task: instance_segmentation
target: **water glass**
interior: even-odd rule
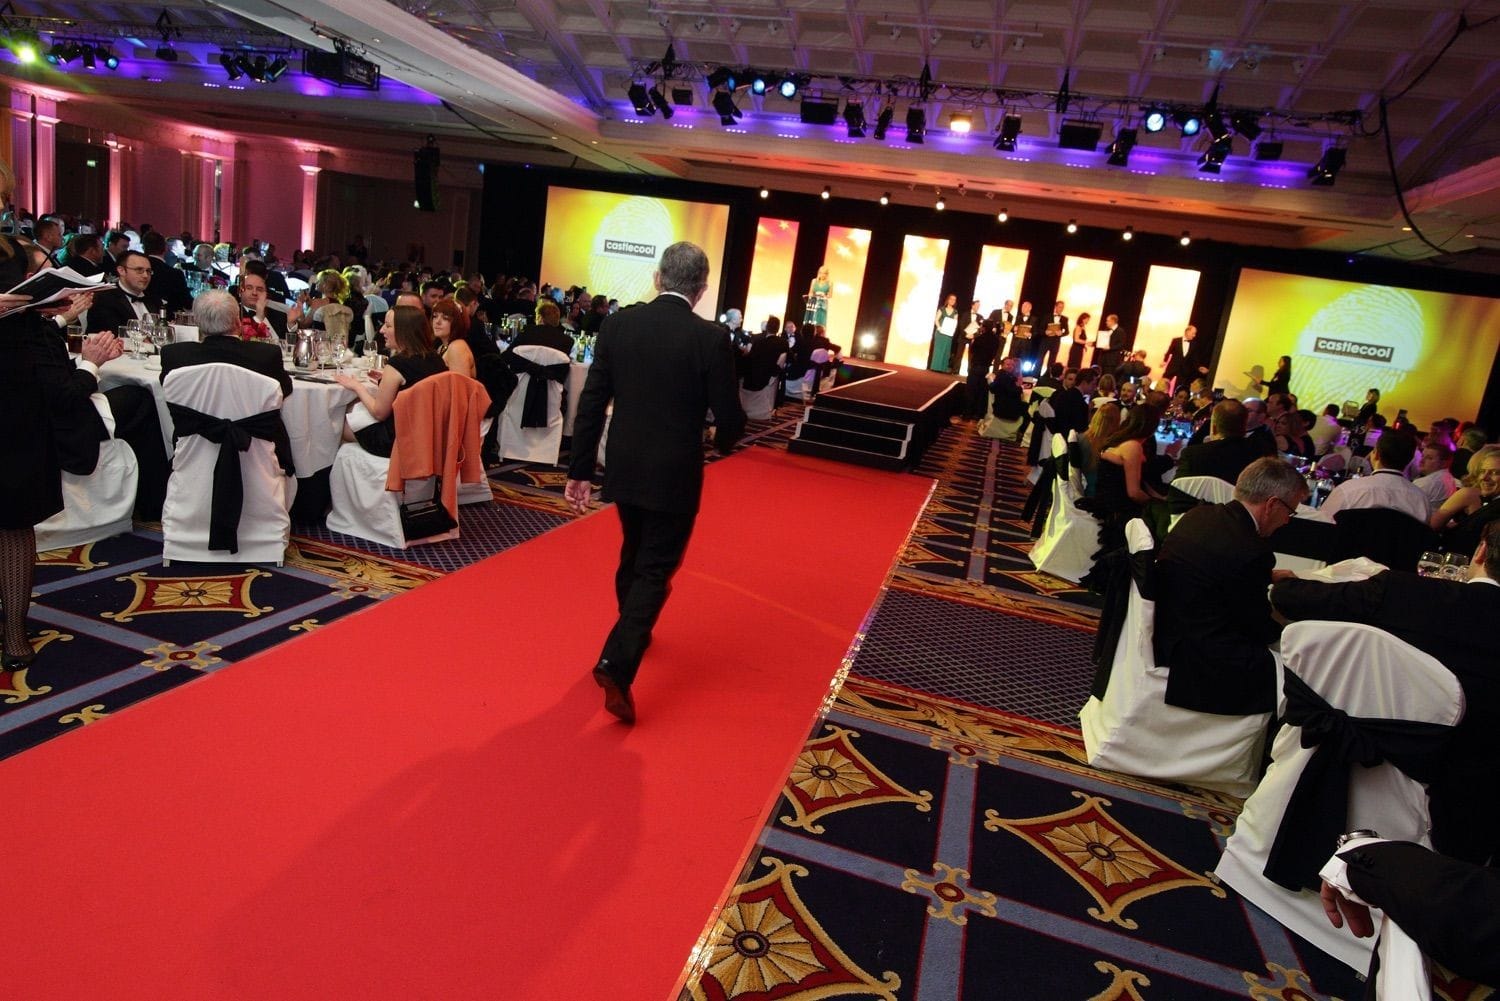
[[[1444,554],[1432,551],[1426,551],[1420,555],[1417,565],[1417,575],[1426,577],[1439,576],[1444,562]]]
[[[1459,553],[1448,553],[1445,558],[1439,574],[1445,579],[1456,581],[1462,581],[1467,578],[1470,559],[1467,555]]]

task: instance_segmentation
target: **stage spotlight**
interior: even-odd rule
[[[1007,222],[1009,217],[1007,209],[1002,208],[997,215],[997,220],[1002,223]]]
[[[848,138],[863,138],[866,134],[866,124],[862,102],[850,100],[845,103],[843,115],[847,130]]]
[[[764,74],[752,71],[746,71],[750,77],[750,91],[757,96],[764,95],[768,87],[767,80]]]
[[[1017,143],[1017,139],[1022,129],[1022,120],[1020,116],[1007,114],[1003,117],[1001,126],[994,143],[994,149],[1006,152],[1015,152]]]
[[[924,141],[926,122],[926,117],[924,108],[914,106],[908,109],[906,116],[906,138],[908,143],[921,145]]]
[[[650,117],[656,112],[645,85],[639,82],[633,82],[629,87],[627,93],[636,114],[642,117]],[[240,64],[237,58],[225,64],[226,70],[230,72],[231,79],[237,79],[238,75],[234,69]],[[226,58],[221,55],[221,62]]]
[[[1233,112],[1230,119],[1234,131],[1253,143],[1261,134],[1263,130],[1259,124],[1257,114],[1249,111]]]
[[[67,47],[60,42],[55,41],[48,50],[45,56],[45,61],[54,66],[65,64],[68,58],[67,53]]]
[[[879,199],[879,204],[882,206],[886,206],[890,204],[891,197],[889,192],[884,192]]]
[[[735,105],[731,94],[726,91],[720,90],[714,92],[712,103],[714,109],[720,116],[721,125],[728,127],[734,125],[743,115],[742,111]]]
[[[791,100],[797,96],[799,89],[799,82],[795,74],[788,74],[783,78],[778,86],[778,92],[784,99]]]
[[[1165,127],[1167,119],[1166,113],[1160,109],[1153,108],[1148,110],[1145,115],[1143,121],[1144,127],[1148,133],[1156,133],[1160,131]]]
[[[1221,115],[1214,113],[1205,116],[1204,123],[1213,140],[1217,142],[1230,138],[1231,131]]]
[[[1309,172],[1310,183],[1316,186],[1331,186],[1335,183],[1336,177],[1346,162],[1347,148],[1337,146],[1333,146],[1326,149],[1318,162]]]
[[[264,82],[270,83],[278,80],[286,73],[289,68],[289,63],[283,56],[277,55],[268,66],[265,75]]]
[[[1202,122],[1198,114],[1194,112],[1178,110],[1173,113],[1173,118],[1183,136],[1191,137],[1197,135],[1201,128]]]
[[[1123,128],[1117,132],[1114,140],[1107,149],[1108,155],[1107,161],[1108,165],[1123,166],[1127,165],[1130,153],[1137,141],[1137,130],[1133,128]]]
[[[259,84],[267,83],[268,61],[264,54],[258,54],[249,63],[247,74],[252,80]]]
[[[936,200],[934,206],[935,210],[940,212],[946,210],[946,201],[940,194]]]
[[[653,85],[649,90],[648,95],[653,105],[660,113],[664,119],[670,119],[676,112],[658,85]]]
[[[1134,233],[1133,232],[1133,226],[1127,225],[1122,232],[1121,236],[1122,240],[1127,241],[1127,242],[1133,240]]]
[[[159,60],[167,62],[176,62],[178,58],[178,54],[171,44],[167,42],[164,42],[156,48],[155,55]]]
[[[114,71],[118,69],[120,61],[117,55],[108,47],[104,45],[95,45],[95,53],[102,59],[107,69]]]
[[[712,90],[723,87],[729,90],[735,89],[736,81],[734,74],[729,68],[721,66],[710,73],[706,79],[707,86]]]
[[[764,199],[768,199],[770,195],[769,189],[765,187],[760,187],[759,194],[760,198]]]
[[[1227,135],[1222,138],[1214,140],[1199,158],[1199,172],[1218,174],[1232,147],[1232,139]]]
[[[40,55],[40,40],[35,35],[23,32],[11,34],[8,44],[19,63],[30,64],[36,62]]]
[[[873,133],[874,138],[881,141],[885,140],[887,132],[893,121],[894,115],[894,108],[888,104],[879,113]]]
[[[1078,227],[1076,220],[1070,218],[1065,228],[1067,233],[1072,234],[1076,234]]]
[[[972,126],[972,114],[965,112],[951,114],[950,119],[949,128],[951,132],[959,134],[967,134],[971,132]]]
[[[239,72],[241,76],[246,76],[252,73],[253,68],[251,58],[244,54],[239,54],[234,58],[233,63],[235,67]]]
[[[825,185],[820,194],[820,198],[826,201],[831,198],[831,187],[826,185]]]
[[[1262,161],[1279,161],[1283,154],[1284,146],[1283,142],[1279,140],[1266,140],[1255,144],[1253,153],[1254,159]]]
[[[1179,239],[1180,246],[1186,247],[1190,245],[1191,239],[1189,231],[1184,230]]]
[[[97,61],[95,51],[91,45],[83,45],[81,53],[82,63],[85,69],[93,70],[97,68]]]

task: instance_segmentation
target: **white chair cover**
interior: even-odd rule
[[[1094,556],[1099,547],[1099,523],[1094,516],[1076,508],[1078,496],[1067,479],[1060,478],[1053,480],[1051,505],[1041,536],[1030,550],[1030,559],[1036,569],[1075,583],[1079,582],[1093,566]],[[1052,457],[1059,458],[1066,454],[1066,443],[1061,435],[1051,435]]]
[[[1218,477],[1210,476],[1188,476],[1172,478],[1171,486],[1199,500],[1209,503],[1226,503],[1234,498],[1234,485]],[[1169,529],[1174,528],[1183,513],[1175,513],[1170,518]]]
[[[487,503],[493,500],[493,490],[487,474],[483,479],[475,483],[460,482],[458,486],[457,500],[460,505],[482,503]],[[480,436],[482,440],[488,435],[494,421],[494,417],[487,417],[480,422]]]
[[[63,472],[61,477],[64,509],[36,526],[36,544],[39,551],[84,545],[130,531],[139,475],[136,456],[128,444],[112,438],[100,443],[98,463],[91,474],[84,476]],[[114,434],[115,424],[108,400],[101,392],[91,396],[110,435]]]
[[[1439,661],[1381,630],[1362,624],[1309,621],[1290,624],[1280,640],[1287,672],[1295,674],[1332,706],[1354,717],[1380,718],[1454,726],[1464,716],[1465,698],[1457,679]],[[1244,807],[1215,872],[1219,879],[1291,930],[1362,974],[1369,967],[1372,939],[1360,939],[1330,925],[1315,891],[1292,892],[1266,879],[1263,870],[1293,789],[1316,749],[1300,746],[1301,729],[1283,724],[1273,743],[1270,769]],[[1430,847],[1426,788],[1388,763],[1351,771],[1349,809],[1345,830],[1374,829],[1387,839],[1412,841]]]
[[[1168,669],[1155,663],[1153,642],[1155,602],[1144,598],[1133,582],[1107,688],[1102,698],[1090,697],[1079,715],[1088,763],[1092,766],[1151,779],[1186,783],[1243,796],[1254,790],[1270,713],[1239,717],[1200,713],[1165,703]],[[1154,543],[1144,521],[1135,518],[1126,525],[1127,548],[1134,554],[1152,550]]]
[[[558,462],[563,434],[562,385],[555,382],[548,382],[548,425],[542,428],[521,428],[522,413],[530,375],[522,374],[504,409],[500,415],[499,448],[502,458],[554,465]],[[515,350],[517,355],[544,366],[569,363],[568,355],[560,350],[539,345],[523,345]]]
[[[330,340],[335,339],[348,346],[350,331],[353,319],[353,312],[350,306],[330,303],[318,310],[316,318],[323,323],[324,329]]]
[[[243,503],[238,530],[238,554],[208,549],[214,468],[220,447],[195,434],[177,439],[162,518],[164,566],[172,560],[245,563],[282,562],[290,534],[289,510],[296,491],[296,480],[283,474],[270,441],[256,439],[239,457],[243,486]],[[177,369],[168,374],[163,386],[166,401],[234,421],[279,408],[283,398],[276,380],[228,363],[210,363]]]
[[[1086,492],[1086,483],[1082,467],[1075,463],[1070,463],[1069,472],[1069,484],[1072,490],[1072,494],[1075,499],[1085,496]],[[1066,438],[1068,446],[1076,445],[1079,437],[1077,430],[1070,430]]]
[[[1044,456],[1054,453],[1052,443],[1054,435],[1046,425],[1055,417],[1055,412],[1047,397],[1051,395],[1050,390],[1047,395],[1038,400],[1033,409],[1032,435],[1040,435],[1040,443],[1037,455]],[[1034,474],[1030,479],[1033,483],[1037,480]]]

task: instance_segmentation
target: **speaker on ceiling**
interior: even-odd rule
[[[440,162],[440,150],[431,139],[427,145],[414,151],[414,190],[416,207],[421,211],[432,212],[437,209],[439,202],[438,187],[438,169]]]

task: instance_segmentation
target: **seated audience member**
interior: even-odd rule
[[[1468,583],[1389,569],[1365,580],[1330,583],[1292,578],[1280,580],[1271,589],[1271,603],[1288,620],[1314,619],[1353,622],[1376,626],[1436,658],[1457,677],[1465,692],[1466,711],[1444,754],[1444,766],[1429,787],[1435,846],[1446,854],[1481,864],[1500,853],[1500,800],[1479,790],[1494,790],[1500,782],[1500,757],[1492,740],[1500,721],[1500,658],[1495,657],[1492,623],[1500,619],[1500,522],[1489,523],[1473,555],[1472,573]]]
[[[1066,366],[1060,362],[1053,362],[1035,382],[1036,388],[1049,389],[1054,392],[1059,391],[1064,387],[1064,380],[1066,372]]]
[[[167,375],[178,368],[214,362],[234,364],[275,380],[281,388],[283,397],[290,396],[294,386],[284,368],[280,347],[268,341],[242,341],[241,308],[227,291],[209,289],[200,293],[194,302],[193,319],[199,330],[199,342],[180,342],[164,345],[161,350],[161,380],[165,382]]]
[[[287,338],[288,313],[268,307],[269,296],[266,278],[267,270],[263,262],[253,261],[245,264],[239,275],[238,288],[242,318],[251,321],[257,326],[263,326],[269,333],[280,339]]]
[[[1021,421],[1015,440],[1021,440],[1030,422],[1028,407],[1023,398],[1023,390],[1018,375],[1020,361],[1014,357],[1007,357],[1001,361],[990,387],[993,397],[992,411],[995,417],[1005,421],[1016,420]]]
[[[87,328],[91,333],[106,330],[118,334],[128,321],[145,318],[160,311],[162,302],[148,292],[153,266],[150,258],[138,252],[127,250],[121,254],[115,270],[118,286],[105,287],[95,294],[86,315]]]
[[[1438,512],[1451,495],[1459,488],[1459,482],[1452,476],[1451,469],[1455,448],[1447,438],[1430,433],[1422,448],[1416,478],[1412,483],[1427,496],[1431,511]]]
[[[253,243],[243,250],[240,256],[240,268],[241,272],[252,263],[263,266],[268,292],[268,298],[272,302],[284,305],[292,298],[284,275],[266,262],[261,253],[258,243]]]
[[[318,273],[311,287],[298,296],[297,302],[287,314],[288,327],[308,326],[319,330],[324,329],[323,312],[326,307],[343,305],[349,294],[349,286],[341,272],[331,269],[326,269]]]
[[[423,283],[421,287],[421,302],[423,309],[429,313],[436,302],[450,295],[452,291],[452,285],[445,279],[434,279]]]
[[[1175,477],[1212,476],[1234,485],[1245,468],[1262,456],[1258,446],[1245,437],[1246,406],[1235,400],[1224,400],[1215,405],[1211,413],[1209,434],[1203,442],[1186,446],[1179,455]],[[1179,490],[1174,489],[1169,492],[1169,510],[1174,514],[1183,513],[1197,505],[1198,500]]]
[[[1098,379],[1095,393],[1090,401],[1091,408],[1096,409],[1107,402],[1117,402],[1116,387],[1116,381],[1111,373],[1102,373]]]
[[[1114,374],[1118,384],[1138,382],[1147,378],[1150,374],[1151,368],[1147,362],[1147,352],[1143,349],[1134,352],[1115,370]]]
[[[1100,555],[1125,545],[1124,526],[1132,518],[1143,517],[1157,538],[1165,522],[1165,513],[1161,503],[1163,494],[1152,488],[1147,470],[1150,458],[1146,443],[1153,440],[1159,413],[1147,403],[1133,407],[1124,417],[1118,430],[1105,440],[1098,459],[1095,493],[1083,507],[1100,520]]]
[[[1200,505],[1186,512],[1162,543],[1156,563],[1157,600],[1154,637],[1156,662],[1169,668],[1165,702],[1186,709],[1224,715],[1246,715],[1275,711],[1278,667],[1268,645],[1281,635],[1266,590],[1281,573],[1273,570],[1275,558],[1266,539],[1289,521],[1308,493],[1304,479],[1289,465],[1278,457],[1262,457],[1245,468],[1235,484],[1235,499],[1227,503]]]
[[[764,333],[752,339],[749,352],[743,359],[742,389],[752,391],[761,390],[774,379],[778,379],[782,369],[780,361],[790,350],[787,339],[782,335],[779,318],[770,317]]]
[[[1049,423],[1049,429],[1066,437],[1072,432],[1084,433],[1090,424],[1090,413],[1087,397],[1093,393],[1097,376],[1096,370],[1087,368],[1082,370],[1068,369],[1064,375],[1063,388],[1049,397],[1054,414]]]
[[[1117,400],[1122,409],[1122,415],[1128,412],[1130,408],[1136,404],[1139,393],[1139,386],[1133,382],[1117,382]]]
[[[571,356],[574,348],[574,339],[561,327],[561,311],[557,304],[548,298],[536,303],[533,322],[526,325],[510,346],[509,351],[524,345],[538,345],[557,349]]]
[[[367,376],[376,383],[373,387],[365,379],[345,374],[335,375],[336,381],[357,394],[358,403],[344,424],[343,441],[356,441],[371,454],[389,458],[395,442],[394,402],[398,392],[427,377],[448,371],[435,349],[430,324],[421,308],[399,305],[388,312],[380,332],[389,358],[389,364],[383,370],[371,370]],[[361,405],[366,416],[356,416]]]
[[[1471,457],[1488,443],[1487,436],[1483,429],[1471,426],[1458,432],[1457,445],[1451,471],[1455,478],[1461,480],[1467,476]]]
[[[146,292],[148,296],[159,300],[169,316],[192,307],[192,297],[188,290],[185,277],[181,271],[167,263],[165,259],[167,244],[165,237],[159,232],[153,230],[142,235],[142,245],[151,262],[153,268]]]
[[[1309,433],[1312,428],[1316,426],[1317,418],[1310,410],[1298,409],[1289,414],[1289,438],[1294,447],[1288,448],[1288,453],[1310,461],[1316,458],[1317,453],[1316,446]]]
[[[1443,547],[1450,552],[1470,552],[1476,544],[1484,525],[1500,518],[1500,446],[1492,445],[1481,448],[1470,462],[1470,474],[1462,480],[1462,484],[1433,515],[1429,524],[1443,535]]]
[[[84,277],[102,274],[104,257],[102,241],[97,234],[87,233],[76,234],[68,243],[64,265]]]
[[[1338,440],[1344,429],[1338,422],[1340,408],[1338,404],[1328,404],[1307,432],[1313,442],[1316,456],[1325,455]]]
[[[1275,437],[1269,425],[1270,419],[1266,402],[1258,398],[1251,397],[1244,400],[1243,404],[1246,410],[1246,436],[1254,445],[1259,455],[1264,456],[1276,455]]]
[[[431,328],[437,343],[437,350],[449,370],[474,379],[477,375],[475,357],[465,338],[468,327],[468,317],[455,300],[449,298],[440,300],[432,307]]]
[[[1079,438],[1076,448],[1070,450],[1070,460],[1076,463],[1082,474],[1085,487],[1084,496],[1095,497],[1098,472],[1099,454],[1119,429],[1121,422],[1121,409],[1114,400],[1106,400],[1094,413],[1088,429]]]
[[[1412,459],[1415,449],[1415,439],[1409,434],[1391,431],[1381,434],[1372,455],[1374,470],[1372,474],[1347,480],[1333,489],[1319,511],[1330,518],[1345,509],[1385,508],[1399,511],[1425,523],[1432,515],[1424,492],[1406,479],[1403,472]]]
[[[1377,907],[1414,942],[1424,956],[1445,966],[1457,978],[1486,986],[1500,983],[1500,870],[1449,858],[1412,842],[1382,840],[1375,831],[1373,839],[1351,838],[1323,869],[1322,901],[1325,912],[1334,928],[1347,926],[1354,937],[1367,938],[1377,930],[1368,908]],[[1373,955],[1365,997],[1393,997],[1379,978],[1386,975]],[[1428,975],[1425,966],[1420,973],[1425,984]],[[1335,886],[1329,880],[1341,879],[1343,887]]]

